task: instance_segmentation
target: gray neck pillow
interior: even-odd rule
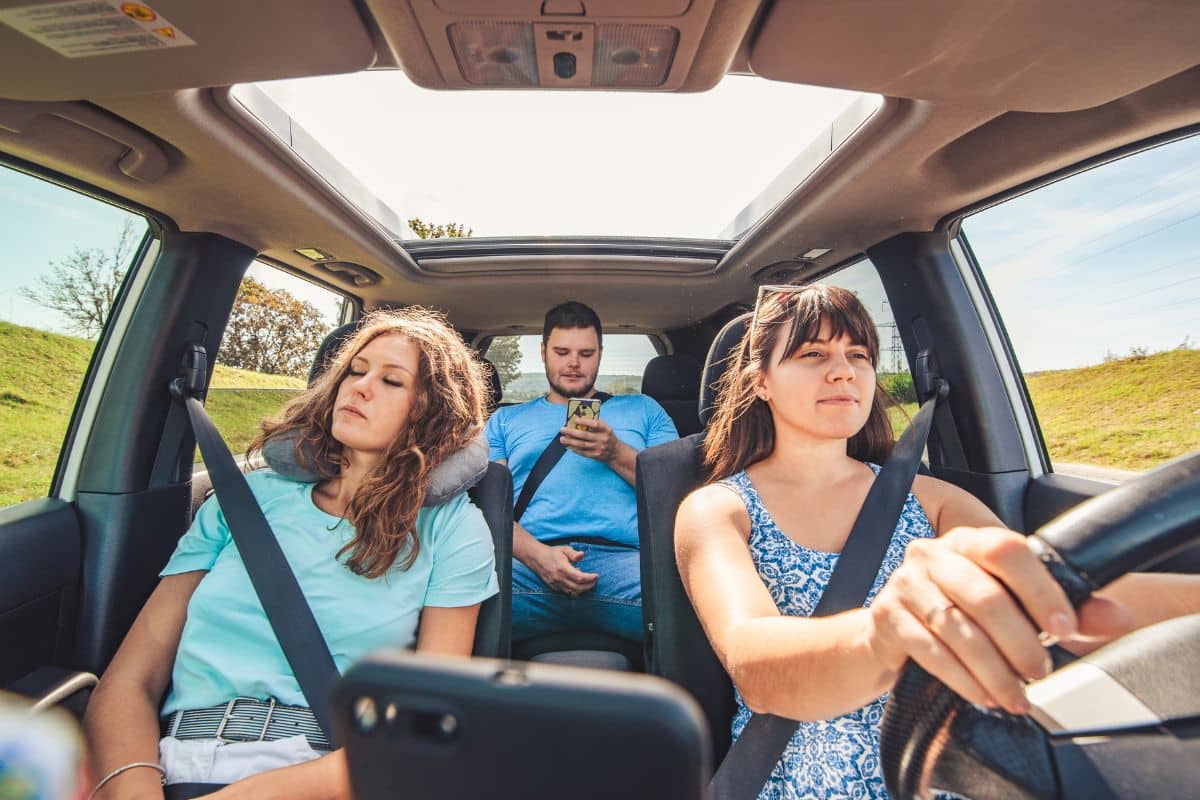
[[[430,507],[441,504],[466,491],[477,484],[487,472],[489,449],[484,433],[481,429],[475,438],[466,446],[453,454],[432,471],[423,506]],[[262,448],[262,455],[268,466],[283,477],[300,482],[317,482],[320,476],[304,467],[297,457],[296,432],[268,438]]]

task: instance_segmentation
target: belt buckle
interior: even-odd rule
[[[224,736],[226,726],[234,717],[238,701],[260,702],[256,698],[240,696],[232,699],[227,703],[226,707],[215,733],[215,738],[227,743],[243,741],[254,741],[256,740],[228,739]],[[269,699],[267,713],[257,741],[264,741],[276,706],[276,701],[273,697]]]

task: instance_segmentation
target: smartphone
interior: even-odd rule
[[[595,419],[599,417],[601,404],[600,398],[568,398],[566,426],[579,430],[587,430],[578,424],[578,419]]]
[[[692,697],[674,684],[653,676],[548,664],[482,659],[457,659],[389,649],[351,666],[335,691],[335,727],[346,751],[355,800],[390,800],[397,797],[437,800],[525,800],[566,797],[576,800],[704,800],[711,771],[711,742],[703,714]]]

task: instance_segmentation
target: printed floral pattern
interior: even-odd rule
[[[857,710],[831,720],[801,723],[762,792],[758,800],[801,800],[847,798],[878,800],[889,797],[881,774],[879,730],[887,697],[886,693]],[[752,524],[749,545],[755,566],[781,613],[792,616],[809,616],[814,611],[840,554],[817,551],[801,546],[787,537],[770,516],[744,470],[722,482],[739,494],[748,511]],[[864,606],[868,605],[901,561],[910,540],[935,536],[930,522],[915,496],[909,493],[882,565]],[[739,693],[732,730],[735,741],[751,716]],[[870,465],[877,474],[880,467]]]

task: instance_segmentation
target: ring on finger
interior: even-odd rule
[[[931,627],[939,616],[943,616],[956,607],[954,603],[948,600],[937,604],[928,609],[923,616],[923,620],[927,627]]]

